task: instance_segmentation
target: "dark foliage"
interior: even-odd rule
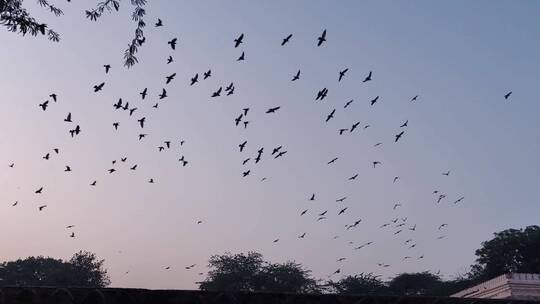
[[[80,251],[74,255],[69,261],[40,256],[0,263],[0,286],[65,286],[88,287],[105,287],[109,285],[110,281],[106,271],[103,266],[104,261],[99,259],[92,253]]]

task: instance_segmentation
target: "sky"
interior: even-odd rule
[[[540,211],[536,192],[540,187],[540,137],[537,125],[540,109],[536,93],[540,76],[539,3],[534,1],[339,1],[151,1],[146,7],[146,42],[137,54],[140,63],[129,69],[123,67],[123,53],[134,32],[129,2],[124,0],[119,13],[106,14],[95,23],[83,16],[91,1],[57,2],[65,14],[57,18],[30,1],[24,3],[32,14],[62,34],[60,43],[0,30],[0,224],[0,262],[37,255],[67,259],[79,250],[89,250],[105,260],[114,287],[194,289],[205,276],[210,255],[256,251],[272,262],[298,261],[313,272],[314,277],[325,279],[339,268],[342,276],[372,272],[386,279],[400,273],[429,270],[450,278],[466,272],[475,259],[474,251],[497,231],[537,224]],[[137,108],[132,117],[111,107],[120,98]],[[234,82],[234,95],[211,98],[211,93]],[[248,127],[235,126],[234,119],[248,106]],[[56,92],[59,100],[43,111],[37,106]],[[338,130],[360,121],[359,129],[339,135]],[[326,87],[330,91],[324,101],[314,101],[318,91]],[[275,160],[269,153],[278,146],[288,153]],[[82,133],[71,139],[68,130],[80,124]],[[153,108],[163,87],[170,95]],[[326,28],[327,41],[317,48],[317,39]],[[233,40],[244,32],[244,43],[235,49]],[[264,150],[261,163],[252,162],[261,146]],[[104,91],[94,93],[92,87],[105,81]],[[188,81],[198,72],[200,81],[191,87]],[[147,123],[142,131],[136,120],[144,116]],[[211,68],[212,76],[203,82],[201,74]],[[171,148],[158,152],[164,141],[171,141]],[[148,97],[142,101],[138,93],[148,87]],[[293,33],[289,43],[281,47],[281,39]],[[166,43],[177,36],[176,51]],[[437,204],[436,189],[447,196]],[[177,74],[171,83],[165,86],[165,76]],[[241,154],[237,145],[247,140],[246,149]],[[342,81],[338,82],[339,71],[349,69]],[[344,228],[359,219],[363,221],[353,229]],[[326,219],[317,222],[318,214],[327,210]],[[62,121],[70,111],[74,124]],[[158,18],[163,19],[164,27],[153,27]],[[278,112],[266,114],[268,108],[280,106]],[[373,244],[358,250],[353,249],[371,240]],[[300,69],[300,79],[292,83],[291,78]],[[409,239],[417,246],[411,249],[403,243]],[[373,70],[372,82],[361,82]],[[185,167],[177,160],[183,156],[189,163]],[[105,75],[104,64],[111,64],[111,71]],[[393,136],[406,131],[396,144]],[[335,118],[324,122],[334,108]],[[374,106],[369,103],[376,96],[381,96]],[[235,61],[245,51],[245,61]],[[41,196],[33,192],[44,186]],[[149,134],[139,142],[139,133]],[[166,65],[169,54],[175,61]],[[115,132],[112,123],[121,123]],[[67,164],[73,172],[63,172]],[[373,169],[374,160],[382,163]],[[183,267],[196,264],[190,271]],[[503,95],[513,92],[507,101]]]

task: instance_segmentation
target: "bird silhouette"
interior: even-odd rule
[[[119,122],[115,122],[114,124],[113,122],[113,128],[114,126],[115,130],[119,130],[118,129],[120,123]]]
[[[273,113],[280,109],[280,106],[275,107],[271,108],[266,111],[267,115],[269,113]]]
[[[346,213],[345,212],[348,208],[349,207],[344,207],[346,208],[341,209],[338,214],[339,215],[344,214],[342,213]]]
[[[246,158],[248,159],[243,160],[242,165],[246,165],[247,163],[247,161],[248,163],[251,158]]]
[[[92,186],[96,186],[97,182],[98,181],[94,181],[89,185]]]
[[[194,77],[191,78],[190,86],[191,86],[198,82],[198,74],[199,76],[198,72]]]
[[[333,163],[338,160],[338,157],[336,157],[334,158],[327,163],[329,165]]]
[[[12,163],[8,165],[10,168],[13,168],[15,164],[13,163]]]
[[[312,194],[312,195],[309,200],[312,201],[316,200],[315,199],[315,194]]]
[[[148,182],[149,183],[154,183],[154,179],[152,178],[150,178]]]
[[[511,96],[512,92],[511,90],[509,93],[508,91],[508,93],[504,95],[504,97],[506,100]]]
[[[326,28],[322,33],[320,37],[317,38],[318,41],[317,46],[321,46],[324,41],[325,43],[326,39],[326,32],[327,34]]]
[[[246,116],[247,116],[248,112],[250,109],[251,108],[243,108],[243,115]]]
[[[464,196],[461,197],[452,203],[455,204],[456,204],[464,200]]]
[[[299,69],[296,74],[293,76],[292,81],[295,81],[299,79],[300,78],[300,74],[301,72]]]
[[[395,142],[399,142],[397,141],[403,136],[404,132],[405,131],[402,131],[396,135],[395,136]]]
[[[325,123],[326,122],[327,122],[334,117],[334,116],[336,109],[333,109],[331,113],[328,115],[327,116]]]
[[[401,126],[400,124],[400,128],[407,127],[408,125],[408,120],[406,120]]]
[[[43,155],[43,159],[48,160],[49,160],[50,156],[50,155],[48,152],[44,157]]]
[[[155,27],[162,27],[163,25],[163,24],[162,20],[158,18],[158,20],[155,24]]]
[[[279,240],[280,239],[277,239],[273,240],[273,243],[277,243]]]
[[[71,172],[72,171],[70,167],[71,166],[65,166],[65,168],[64,172]]]
[[[177,38],[173,38],[173,39],[167,42],[170,46],[173,49],[171,50],[175,50],[177,42]]]
[[[380,165],[382,163],[378,161],[374,161],[373,163],[373,167],[376,168],[376,165]]]
[[[236,49],[239,45],[243,43],[244,34],[242,33],[238,38],[234,39],[235,44],[234,46]]]
[[[246,129],[249,123],[249,121],[244,121],[243,124],[244,124],[244,128]]]
[[[143,139],[143,138],[147,136],[147,134],[140,134],[138,135],[139,141]]]
[[[357,123],[354,123],[351,127],[349,131],[352,132],[359,126],[360,122],[355,122]]]
[[[249,175],[250,174],[250,170],[248,170],[242,173],[243,177],[245,177]]]
[[[399,176],[395,176],[393,180],[393,184],[394,183],[399,179]]]
[[[168,84],[175,78],[176,74],[177,73],[174,73],[166,77],[166,84]]]
[[[149,89],[145,88],[142,92],[138,93],[141,95],[142,100],[143,100],[145,99],[147,95],[147,90]]]
[[[48,206],[46,205],[42,205],[38,207],[39,211],[41,211]]]
[[[283,46],[287,43],[288,43],[291,38],[293,35],[294,34],[290,34],[282,40],[281,45],[282,46]]]
[[[48,96],[52,98],[54,102],[57,102],[57,94],[53,93]]]
[[[379,97],[380,96],[376,96],[375,98],[370,101],[371,106],[372,106],[378,101]]]
[[[12,205],[13,207],[18,205],[18,201],[15,201]]]
[[[417,95],[415,96],[410,100],[411,102],[416,101],[417,101],[417,100],[419,96],[420,95]]]
[[[106,75],[109,71],[111,67],[111,65],[107,64],[103,66],[105,69],[105,70]]]
[[[169,64],[173,62],[174,60],[172,56],[169,56],[167,59],[167,64]]]
[[[299,238],[305,238],[306,234],[305,232],[298,237]]]
[[[54,148],[53,151],[57,154],[59,154],[59,149],[58,148]]]
[[[339,83],[345,75],[346,73],[349,69],[347,68],[339,72],[339,76],[338,81]]]
[[[163,99],[167,97],[167,92],[165,88],[163,88],[162,91],[162,93],[158,95],[159,97],[159,99]]]
[[[211,77],[211,70],[208,70],[208,71],[204,73],[204,77],[203,80],[205,80],[210,77]]]
[[[98,92],[102,90],[105,84],[103,81],[101,84],[95,85],[93,86],[94,90],[94,92]]]
[[[35,194],[41,194],[44,188],[42,187],[41,187],[35,191]]]
[[[345,197],[342,197],[338,199],[336,199],[336,202],[342,202],[347,199],[346,195]]]
[[[136,170],[138,165],[136,164],[134,165],[129,169],[132,170]]]
[[[323,216],[327,214],[328,210],[325,210],[325,211],[319,214],[319,216]]]
[[[279,147],[274,148],[271,154],[272,155],[273,155],[279,152],[282,148],[282,146],[277,146]]]
[[[393,209],[394,210],[397,208],[403,206],[399,203],[395,203],[397,204],[394,204]]]
[[[318,91],[317,95],[315,99],[316,100],[320,100],[322,101],[326,97],[328,93],[328,89],[326,88],[321,89],[323,90]]]
[[[344,132],[350,130],[346,128],[343,128],[339,130],[339,134],[342,135],[343,135]]]
[[[210,96],[212,97],[219,97],[221,93],[222,89],[222,87],[221,87]]]
[[[300,215],[301,216],[305,215],[308,211],[308,209],[306,209],[302,211]]]
[[[450,170],[449,170],[446,172],[442,173],[442,175],[449,176],[450,172]]]
[[[276,159],[278,158],[281,157],[287,153],[287,151],[281,151],[273,158]]]
[[[245,54],[243,51],[242,53],[238,59],[237,60],[237,61],[241,61],[245,60]]]
[[[354,180],[360,175],[358,173],[348,178],[348,180]]]
[[[74,238],[75,237],[75,233],[73,231],[70,235],[71,238]]]
[[[364,83],[368,81],[371,81],[372,79],[372,71],[370,71],[368,75],[363,81]]]
[[[39,107],[41,107],[43,111],[47,111],[46,110],[48,106],[49,102],[48,100],[44,102],[40,104],[39,103]]]
[[[139,122],[141,128],[144,128],[144,124],[146,119],[147,118],[143,117],[137,121]]]
[[[108,169],[109,174],[111,174],[117,171],[115,170],[117,169],[112,168],[110,169]]]
[[[445,227],[449,225],[447,224],[441,224],[438,228],[438,230],[440,230]]]
[[[344,106],[344,108],[346,108],[351,105],[354,101],[355,100],[349,100]]]

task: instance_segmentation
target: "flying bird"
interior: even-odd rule
[[[335,201],[337,202],[342,202],[346,199],[347,199],[346,195],[345,197],[340,198]]]
[[[338,160],[338,157],[336,157],[334,158],[327,163],[329,165],[333,163],[337,160]]]
[[[372,79],[372,71],[370,71],[368,75],[363,81],[364,83],[368,81],[371,81]]]
[[[411,102],[416,101],[417,101],[417,100],[419,96],[420,95],[417,95],[415,96],[410,100]]]
[[[326,39],[326,28],[321,35],[321,36],[317,38],[318,41],[317,46],[321,46],[324,41],[325,43]]]
[[[351,127],[349,131],[352,132],[359,126],[360,122],[355,122],[357,123],[354,123]]]
[[[334,117],[334,114],[336,110],[334,108],[331,113],[328,115],[327,116],[325,123],[326,122],[327,122]]]
[[[315,199],[315,194],[312,194],[312,195],[309,200],[312,201],[316,200]]]
[[[146,119],[147,118],[143,117],[137,121],[139,122],[141,128],[144,128],[144,124]]]
[[[177,38],[173,38],[173,39],[167,42],[171,47],[173,51],[174,50],[175,50],[177,42]]]
[[[142,92],[138,93],[141,95],[142,100],[144,100],[147,95],[147,88],[145,88]]]
[[[163,25],[163,24],[162,20],[158,18],[158,20],[155,24],[155,27],[162,27]]]
[[[167,92],[165,88],[163,88],[162,91],[162,93],[158,95],[159,97],[159,99],[163,99],[167,97]]]
[[[238,61],[243,61],[245,58],[245,54],[243,51],[241,55],[237,60]]]
[[[57,102],[57,94],[53,93],[48,96],[52,98],[54,102]]]
[[[400,139],[404,133],[404,131],[402,131],[396,135],[395,136],[395,142],[398,142],[399,138]]]
[[[300,74],[301,72],[299,69],[296,74],[293,76],[292,81],[295,81],[299,79],[300,78]]]
[[[93,86],[94,90],[94,92],[97,92],[102,90],[105,84],[103,81],[101,84],[95,85]]]
[[[379,97],[380,96],[376,96],[375,98],[370,101],[371,106],[372,106],[378,101]]]
[[[35,194],[41,194],[43,190],[43,187],[41,187],[35,191]]]
[[[351,100],[347,102],[344,106],[344,108],[346,108],[351,104],[353,104],[351,103],[355,101],[353,100]]]
[[[348,68],[345,69],[339,72],[339,76],[338,81],[339,83],[345,75],[348,70]]]
[[[169,56],[167,59],[167,64],[169,64],[173,62],[174,60],[172,56]]]
[[[299,238],[305,238],[306,233],[304,232],[303,234],[298,237]]]
[[[378,161],[374,161],[373,163],[373,167],[376,168],[376,165],[380,165],[382,163]]]
[[[203,80],[205,80],[210,77],[211,77],[211,70],[208,70],[208,71],[204,73],[204,77]]]
[[[283,46],[287,43],[288,43],[290,39],[293,35],[294,34],[290,34],[282,40],[281,45],[282,46]]]
[[[461,197],[452,203],[456,204],[464,200],[464,196]]]
[[[47,109],[49,101],[48,100],[44,102],[40,104],[39,103],[39,107],[41,107],[44,112],[46,109]]]
[[[105,70],[106,75],[109,71],[111,67],[111,65],[107,64],[103,66],[105,69]]]
[[[199,76],[198,72],[192,79],[191,77],[191,81],[190,86],[191,86],[198,82],[198,74]]]
[[[234,40],[235,44],[235,48],[236,48],[241,44],[243,43],[244,34],[242,33],[239,37]]]
[[[175,78],[176,74],[177,73],[174,73],[166,77],[166,84],[168,84]]]
[[[46,205],[42,205],[38,207],[39,211],[41,211],[48,206]]]
[[[94,181],[89,185],[92,186],[96,186],[97,182],[98,181]]]
[[[511,90],[509,93],[508,91],[508,93],[504,95],[504,97],[506,100],[511,96],[512,92]]]
[[[267,115],[269,113],[273,113],[280,109],[280,106],[275,107],[271,108],[266,111]]]
[[[406,120],[401,126],[400,124],[400,128],[407,127],[408,125],[408,120]]]
[[[212,97],[219,97],[221,93],[222,89],[222,87],[221,87],[210,96]]]
[[[446,172],[442,173],[442,175],[449,176],[450,172],[450,170],[449,170]]]
[[[348,208],[349,207],[344,207],[346,208],[341,209],[338,214],[339,215],[344,214],[342,213],[346,213],[345,212]]]

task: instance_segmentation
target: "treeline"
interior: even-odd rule
[[[318,280],[312,277],[311,271],[306,269],[301,264],[294,262],[280,263],[272,263],[264,260],[261,254],[254,252],[246,254],[229,254],[211,256],[209,263],[210,270],[206,279],[198,284],[201,290],[255,291],[272,292],[307,293],[373,294],[386,295],[418,295],[447,296],[481,282],[508,272],[540,273],[540,226],[529,226],[524,229],[509,229],[494,234],[494,238],[483,243],[480,249],[475,252],[477,259],[470,272],[451,280],[444,280],[438,275],[430,272],[408,273],[402,273],[388,281],[382,281],[379,277],[372,274],[361,274],[343,277],[338,280]]]
[[[206,279],[198,283],[201,290],[295,293],[330,293],[353,294],[402,295],[418,295],[447,296],[478,283],[508,272],[540,273],[540,226],[529,226],[524,229],[509,229],[494,234],[494,238],[486,242],[475,252],[477,259],[470,272],[452,280],[444,280],[438,275],[430,272],[402,273],[387,281],[382,281],[378,276],[363,273],[355,275],[345,276],[335,280],[322,280],[314,278],[309,270],[297,262],[273,263],[264,260],[262,254],[254,252],[234,254],[213,255],[209,261],[209,269]],[[92,253],[80,251],[66,261],[47,257],[33,257],[0,263],[0,286],[24,286],[93,287],[101,288],[109,286],[110,280],[104,265],[104,260],[100,260]]]

